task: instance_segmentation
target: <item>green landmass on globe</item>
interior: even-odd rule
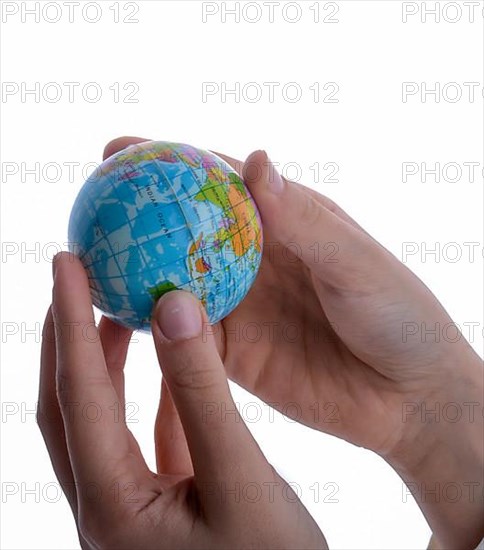
[[[148,288],[148,291],[155,300],[156,300],[168,292],[173,290],[177,290],[176,285],[169,281],[164,281],[153,287]]]

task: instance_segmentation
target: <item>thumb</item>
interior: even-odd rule
[[[352,288],[366,278],[374,278],[375,262],[380,263],[384,249],[365,232],[348,216],[333,203],[331,210],[328,206],[331,202],[312,190],[282,177],[264,151],[254,151],[244,163],[243,171],[244,181],[248,186],[258,206],[266,235],[270,235],[277,243],[269,243],[273,246],[279,243],[287,248],[314,272],[325,283],[334,288]]]
[[[230,393],[225,370],[217,350],[212,330],[201,304],[192,294],[182,291],[171,291],[158,300],[152,320],[152,331],[161,368],[180,418],[187,440],[196,478],[208,483],[225,481],[234,475],[234,465],[242,463],[244,468],[252,468],[256,460],[260,464],[263,455],[240,417]],[[240,467],[237,478],[240,482]]]

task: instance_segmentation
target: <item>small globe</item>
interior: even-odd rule
[[[261,220],[255,203],[239,175],[223,160],[210,152],[183,144],[157,141],[132,145],[110,157],[88,178],[76,198],[70,218],[68,232],[69,250],[78,255],[87,271],[93,303],[108,317],[118,323],[136,330],[150,331],[150,318],[154,302],[166,292],[179,289],[194,293],[202,303],[212,324],[227,316],[245,297],[256,277],[261,260],[262,240]]]

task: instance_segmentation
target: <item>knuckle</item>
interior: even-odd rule
[[[280,240],[283,246],[294,245],[297,249],[310,231],[315,231],[313,236],[317,236],[320,231],[319,227],[322,215],[324,211],[323,207],[308,193],[301,191],[294,196],[294,204],[290,207],[293,212],[293,223],[286,223],[282,222],[281,228],[283,233],[283,238]]]
[[[112,387],[111,381],[108,376],[102,376],[82,375],[82,381],[79,377],[75,376],[70,373],[58,372],[56,380],[56,395],[61,409],[64,410],[70,406],[79,406],[83,400],[89,401],[88,396],[101,395],[107,390],[109,391]]]
[[[56,379],[56,392],[59,403],[61,406],[65,406],[66,404],[70,403],[72,395],[72,385],[70,382],[69,377],[63,374],[58,372]]]
[[[321,201],[324,207],[331,212],[336,215],[340,215],[341,213],[341,209],[333,200],[328,197],[324,195],[321,195]]]
[[[308,194],[304,193],[302,198],[301,215],[301,224],[308,226],[316,225],[319,221],[323,210],[318,202],[312,197]]]
[[[182,390],[195,390],[197,391],[210,389],[216,386],[217,382],[217,377],[214,369],[207,365],[190,362],[179,364],[171,380],[173,386]]]

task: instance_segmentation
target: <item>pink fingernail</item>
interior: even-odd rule
[[[202,320],[200,308],[196,298],[187,292],[181,291],[173,291],[168,293],[160,299],[161,303],[157,306],[156,317],[159,327],[166,338],[173,341],[183,340],[193,338],[199,335],[202,329]]]

